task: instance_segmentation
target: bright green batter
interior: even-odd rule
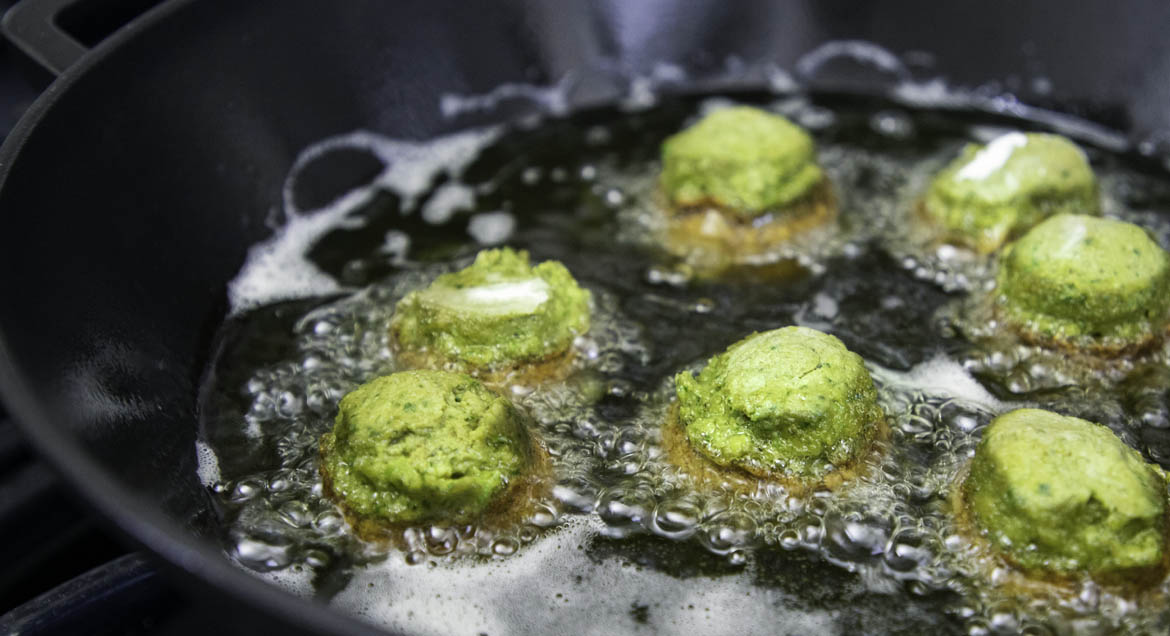
[[[510,482],[531,466],[531,443],[520,417],[510,402],[486,389],[479,381],[465,374],[418,369],[376,378],[343,397],[333,430],[321,438],[322,471],[345,506],[361,517],[401,524],[428,521],[464,522],[482,513]]]
[[[1001,257],[997,284],[1002,304],[1010,320],[1030,332],[1055,340],[1095,339],[1140,340],[1165,326],[1170,308],[1170,256],[1139,226],[1115,220],[1081,215],[1059,215],[1044,221],[1006,249]]]
[[[962,488],[973,519],[994,545],[1025,570],[1070,575],[1084,572],[1120,576],[1161,567],[1166,545],[1166,481],[1161,470],[1147,462],[1105,427],[1084,420],[1035,409],[1019,409],[996,418],[985,431]]]
[[[816,162],[814,142],[805,131],[785,118],[756,108],[740,106],[715,111],[694,125],[670,137],[662,145],[661,187],[674,205],[682,208],[713,204],[730,213],[749,219],[798,201],[825,177]]]
[[[427,352],[477,368],[493,368],[514,363],[538,361],[567,351],[575,338],[590,328],[590,293],[580,287],[566,268],[559,262],[550,260],[531,267],[527,252],[503,248],[480,252],[472,265],[460,271],[440,276],[426,289],[409,294],[398,303],[391,327],[400,345],[408,349]]]
[[[884,413],[877,402],[877,392],[860,356],[851,352],[834,336],[804,327],[788,327],[752,335],[730,346],[724,353],[712,357],[697,377],[686,371],[675,377],[681,423],[693,448],[718,465],[739,468],[755,475],[816,479],[857,459],[871,444]]]
[[[1084,154],[1075,144],[1060,135],[1014,132],[1002,136],[983,146],[971,144],[935,177],[926,194],[923,207],[924,213],[942,229],[946,240],[971,247],[985,254],[996,250],[1012,237],[1032,227],[1047,217],[1061,213],[1098,214],[1099,200],[1096,180]]]

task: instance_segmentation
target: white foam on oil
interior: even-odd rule
[[[772,92],[778,94],[787,94],[795,92],[799,90],[800,86],[790,73],[774,64],[770,64],[765,67],[764,72],[768,89]]]
[[[356,207],[368,200],[369,194],[365,191],[354,191],[343,197],[328,208],[303,215],[289,212],[285,223],[268,239],[249,248],[244,267],[228,285],[229,301],[232,315],[275,301],[333,293],[341,289],[337,281],[306,258],[308,250],[325,234],[336,227]]]
[[[252,569],[240,563],[238,559],[232,558],[239,568],[259,579],[264,580],[283,589],[288,592],[297,596],[308,599],[313,597],[314,593],[313,582],[313,572],[310,568],[300,567],[287,567],[263,572]]]
[[[469,235],[478,243],[482,245],[494,245],[502,243],[510,237],[515,230],[516,220],[512,214],[502,211],[496,211],[477,214],[470,219],[467,230]]]
[[[569,111],[568,93],[573,83],[572,74],[567,74],[554,84],[545,86],[522,83],[504,83],[486,93],[466,95],[447,93],[440,96],[439,109],[442,115],[448,119],[462,115],[494,110],[502,102],[506,100],[521,99],[529,101],[545,112],[555,115],[563,115]]]
[[[1016,150],[1025,147],[1027,143],[1027,137],[1021,132],[1012,132],[996,138],[976,153],[972,159],[960,169],[956,175],[956,180],[983,180],[1000,171]]]
[[[195,444],[197,467],[197,475],[200,481],[204,486],[209,487],[221,481],[221,473],[217,456],[215,452],[207,443],[200,439],[196,439]]]
[[[396,140],[367,131],[359,131],[323,140],[304,150],[294,163],[284,187],[283,210],[284,223],[276,228],[272,236],[250,248],[244,266],[227,287],[232,315],[258,306],[276,301],[330,294],[341,290],[340,284],[308,259],[306,254],[320,238],[334,229],[361,227],[365,222],[349,215],[368,202],[379,191],[389,191],[399,196],[403,211],[413,210],[419,196],[425,193],[437,175],[445,173],[453,178],[458,176],[485,146],[497,138],[500,128],[492,127],[456,133],[424,142]],[[349,191],[328,205],[315,210],[299,210],[293,195],[295,182],[302,169],[324,155],[341,149],[355,149],[367,151],[379,158],[385,167],[372,182]],[[446,198],[448,206],[465,203],[466,194],[454,189]]]
[[[960,363],[940,354],[939,356],[918,364],[907,371],[897,371],[871,364],[871,371],[875,378],[888,386],[912,389],[928,394],[945,396],[965,401],[996,413],[1003,413],[1008,406],[988,392]]]
[[[687,71],[680,66],[668,63],[657,62],[648,74],[634,76],[629,78],[626,94],[621,101],[622,108],[631,112],[649,109],[658,103],[658,93],[660,88],[669,85],[681,83],[687,79]]]
[[[895,86],[892,92],[892,97],[904,104],[927,108],[952,107],[960,107],[970,104],[971,96],[950,86],[942,78],[934,78],[923,81],[904,81]]]
[[[469,210],[473,208],[475,201],[474,189],[464,184],[452,182],[438,187],[422,208],[422,217],[428,224],[439,225],[445,223],[461,210]]]
[[[398,265],[404,262],[411,244],[411,237],[407,234],[399,230],[388,230],[384,236],[382,245],[378,249],[379,253],[383,254],[389,257],[391,263]]]
[[[864,64],[882,72],[892,74],[900,78],[909,77],[909,71],[898,56],[882,46],[863,40],[833,40],[820,45],[800,58],[796,64],[796,70],[802,77],[810,77],[829,61],[841,58],[847,58]]]
[[[736,636],[758,632],[763,624],[773,633],[836,633],[833,618],[828,611],[795,609],[796,601],[779,591],[756,588],[747,576],[696,577],[685,582],[650,568],[627,567],[618,559],[591,560],[581,549],[601,527],[599,523],[582,521],[542,538],[505,560],[487,563],[465,560],[433,566],[408,565],[400,554],[395,554],[382,563],[355,571],[353,580],[333,601],[334,605],[396,632],[429,635],[452,634],[565,634],[604,635],[619,633],[697,633]],[[636,607],[646,608],[640,620],[632,610]]]

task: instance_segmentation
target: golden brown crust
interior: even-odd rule
[[[510,482],[473,524],[478,528],[492,532],[504,532],[521,527],[537,510],[538,502],[550,497],[554,479],[551,458],[547,449],[530,431],[532,467],[523,476]],[[437,520],[433,524],[419,523],[396,523],[361,516],[347,507],[343,499],[333,491],[331,479],[323,464],[318,468],[322,479],[323,493],[340,508],[345,518],[358,537],[369,542],[389,545],[400,550],[409,550],[405,535],[408,528],[432,525],[470,525]]]
[[[991,580],[993,570],[1002,566],[1008,575],[996,583],[1010,594],[1029,596],[1053,596],[1070,599],[1075,598],[1079,591],[1079,583],[1086,577],[1066,575],[1047,571],[1029,571],[1023,568],[1006,553],[996,549],[980,530],[974,519],[969,505],[966,500],[964,484],[970,472],[970,460],[957,473],[948,496],[948,500],[957,533],[975,549],[977,570],[984,580]],[[1132,570],[1110,576],[1093,577],[1093,581],[1130,598],[1155,598],[1164,596],[1153,589],[1154,585],[1165,578],[1170,569],[1170,550],[1166,550],[1161,564],[1157,567]],[[1168,509],[1166,522],[1170,523],[1170,509]]]
[[[703,272],[720,272],[734,266],[765,266],[775,264],[774,252],[777,247],[793,240],[800,234],[832,222],[837,217],[838,207],[830,182],[827,178],[811,189],[807,195],[784,208],[753,218],[743,218],[727,211],[712,201],[679,209],[671,205],[660,191],[657,205],[667,216],[663,242],[665,249]]]
[[[707,490],[728,489],[736,493],[749,494],[756,492],[761,486],[770,484],[781,486],[791,494],[801,496],[820,489],[835,490],[855,479],[866,474],[866,460],[885,451],[890,432],[887,423],[883,420],[877,423],[877,429],[869,447],[850,463],[831,471],[818,480],[812,481],[775,474],[759,476],[737,467],[726,467],[716,464],[696,450],[688,439],[679,417],[678,403],[672,403],[662,425],[662,447],[666,459],[693,479],[699,487]]]
[[[391,326],[391,348],[396,358],[404,368],[417,369],[437,369],[463,372],[475,377],[490,388],[498,390],[514,385],[532,386],[565,380],[573,371],[577,355],[572,347],[539,360],[518,362],[485,369],[476,367],[430,351],[409,349],[402,347]]]
[[[911,220],[918,232],[917,235],[932,248],[944,245],[951,245],[963,248],[985,257],[994,253],[1007,243],[1019,237],[1022,231],[1013,231],[1001,244],[993,245],[982,245],[977,241],[966,235],[948,228],[929,212],[924,197],[920,197],[911,207]]]
[[[1031,329],[1027,325],[1016,320],[1001,308],[998,302],[993,305],[993,314],[999,323],[1009,328],[1026,344],[1062,352],[1072,355],[1083,355],[1091,357],[1106,358],[1132,357],[1143,354],[1159,346],[1170,333],[1170,324],[1143,336],[1136,340],[1101,340],[1088,337],[1074,338],[1060,338]]]

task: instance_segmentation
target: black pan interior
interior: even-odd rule
[[[511,2],[501,3],[260,0],[249,3],[175,0],[160,7],[103,46],[54,84],[6,144],[2,153],[0,260],[0,377],[5,399],[44,452],[114,523],[182,568],[271,609],[295,604],[226,567],[208,538],[214,517],[195,473],[196,393],[227,306],[225,284],[238,270],[249,246],[270,234],[286,174],[300,149],[323,137],[362,128],[401,138],[415,138],[530,113],[536,106],[523,100],[505,101],[500,108],[450,118],[437,108],[443,93],[478,94],[508,82],[566,83],[571,106],[611,102],[626,94],[630,78],[669,64],[684,70],[688,80],[662,86],[669,92],[762,82],[761,62],[787,69],[811,89],[879,93],[910,77],[944,76],[953,83],[1015,94],[1140,136],[1168,127],[1170,49],[1161,32],[1170,8],[1158,2],[1133,3],[1123,13],[1111,2],[1078,3],[1074,6],[994,3],[710,2]],[[826,41],[873,41],[913,62],[898,69],[840,58],[817,66],[799,60]],[[324,626],[315,612],[301,627]]]

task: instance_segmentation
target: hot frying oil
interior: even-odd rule
[[[233,287],[235,315],[224,325],[202,401],[201,474],[223,520],[225,549],[241,566],[306,596],[317,596],[388,627],[416,633],[681,632],[748,634],[767,624],[794,633],[906,632],[960,633],[1157,631],[1170,617],[1167,604],[1122,594],[1087,579],[1064,589],[1028,596],[1010,592],[1003,565],[979,551],[956,526],[947,495],[989,420],[1028,404],[1104,423],[1152,460],[1170,467],[1170,374],[1161,348],[1135,360],[1077,360],[1024,345],[990,326],[977,307],[993,279],[995,261],[931,241],[916,225],[913,207],[932,175],[967,142],[1029,123],[796,97],[759,105],[810,123],[839,208],[835,221],[775,248],[765,263],[707,273],[662,247],[656,183],[659,147],[665,137],[727,100],[681,99],[636,113],[604,108],[528,127],[441,139],[428,146],[357,134],[324,143],[290,176],[289,229],[249,258],[269,268]],[[593,327],[576,343],[575,372],[552,385],[501,388],[528,413],[551,458],[554,476],[525,517],[504,528],[438,525],[407,528],[396,543],[362,541],[321,491],[317,441],[332,425],[340,397],[373,377],[398,370],[387,327],[397,300],[443,273],[467,265],[478,250],[498,243],[528,249],[534,261],[559,259],[594,296]],[[728,488],[699,484],[663,452],[662,425],[671,412],[674,373],[698,369],[711,356],[750,333],[795,324],[829,331],[867,361],[888,416],[889,436],[843,486],[796,493],[778,484]],[[1143,224],[1166,246],[1170,240],[1170,183],[1123,159],[1087,147],[1101,181],[1106,213]],[[324,175],[338,150],[367,153],[384,167],[371,185],[332,194]],[[297,203],[305,191],[317,195],[317,206]],[[297,273],[305,283],[283,281],[281,271]],[[1170,592],[1165,581],[1149,597]]]

